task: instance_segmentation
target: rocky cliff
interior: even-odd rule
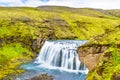
[[[95,44],[88,43],[90,44],[86,44],[78,48],[79,58],[87,67],[89,70],[88,77],[87,75],[87,80],[119,80],[120,78],[119,70],[120,60],[119,62],[120,58],[120,52],[119,45],[113,45],[109,44],[105,45]]]

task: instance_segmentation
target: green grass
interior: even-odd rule
[[[93,79],[98,80],[111,80],[111,78],[115,72],[120,72],[119,67],[118,67],[120,64],[120,58],[119,49],[115,47],[112,46],[110,47],[103,53],[103,57],[102,57],[100,62],[98,66],[97,67],[94,72],[88,74],[87,80],[95,80]]]
[[[22,72],[23,72],[25,71],[18,68],[17,67],[26,62],[27,62],[32,59],[33,55],[33,53],[28,49],[24,47],[19,43],[12,43],[10,44],[5,44],[4,46],[0,47],[0,79],[2,80],[6,78],[8,79],[6,80],[10,80],[14,78],[13,77],[18,75]]]
[[[4,62],[8,62],[10,59],[21,56],[22,55],[24,54],[22,53],[28,53],[29,51],[25,48],[23,48],[21,44],[17,43],[11,43],[13,44],[9,44],[4,46],[0,48],[0,65],[2,65],[6,63]]]
[[[32,37],[36,38],[35,32],[39,32],[39,34],[43,34],[40,30],[44,31],[42,30],[44,29],[39,27],[46,27],[46,31],[45,34],[49,33],[49,28],[53,29],[53,33],[55,33],[55,36],[60,39],[64,39],[69,38],[74,39],[89,39],[101,34],[105,33],[105,30],[108,29],[113,29],[120,24],[119,19],[119,18],[113,16],[115,18],[102,18],[91,16],[92,15],[96,14],[101,15],[103,14],[98,11],[97,11],[90,9],[81,9],[80,11],[82,10],[81,14],[76,14],[79,9],[75,12],[73,13],[69,11],[63,10],[65,9],[59,11],[62,11],[62,13],[59,13],[55,11],[49,12],[48,11],[34,8],[1,8],[0,11],[0,23],[2,26],[0,29],[0,36],[1,38],[5,36],[5,37],[16,36],[21,36],[26,37],[24,36],[28,35]],[[65,20],[61,23],[59,23],[59,21],[55,23],[55,20],[53,19],[61,20]],[[86,14],[89,14],[90,16],[82,15],[82,13],[84,10]],[[64,22],[68,24],[62,26],[61,25]],[[48,22],[44,22],[45,20],[49,20]],[[55,7],[56,10],[60,9],[56,7]],[[110,15],[106,15],[110,17],[111,17]],[[90,14],[93,13],[95,13],[94,14]],[[111,38],[112,34],[110,37]],[[116,34],[115,32],[114,34]]]

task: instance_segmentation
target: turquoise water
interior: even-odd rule
[[[46,41],[43,46],[38,56],[35,60],[36,61],[30,62],[32,63],[25,64],[20,67],[25,70],[26,70],[26,72],[16,78],[15,80],[26,80],[34,77],[44,73],[54,77],[52,78],[55,80],[85,80],[86,76],[88,72],[88,70],[84,64],[79,60],[79,57],[77,53],[77,47],[78,47],[86,43],[86,41],[74,40],[57,40],[53,41]]]
[[[53,76],[54,80],[85,80],[86,76],[86,74],[84,73],[77,72],[79,73],[65,71],[61,70],[63,71],[56,69],[49,69],[40,67],[39,68],[37,64],[30,62],[32,63],[25,64],[21,66],[21,68],[26,70],[26,72],[21,75],[17,78],[14,80],[25,80],[33,77],[38,76],[43,73],[47,73],[48,75]]]

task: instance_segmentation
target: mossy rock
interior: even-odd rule
[[[44,73],[41,74],[41,75],[34,77],[30,79],[27,80],[54,80],[53,77],[54,76],[50,76]]]

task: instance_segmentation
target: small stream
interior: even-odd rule
[[[86,41],[72,40],[57,40],[53,41],[46,41],[42,48],[40,53],[36,59],[36,60],[30,63],[22,65],[21,68],[26,70],[26,72],[22,74],[13,80],[27,80],[36,76],[40,76],[39,75],[44,73],[48,75],[53,76],[53,80],[85,80],[86,78],[86,76],[88,72],[88,70],[84,64],[79,60],[78,56],[77,51],[76,51],[78,47],[86,43]]]

